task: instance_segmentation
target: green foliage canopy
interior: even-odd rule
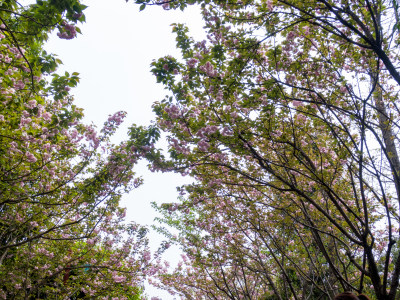
[[[157,134],[156,130],[132,126],[129,139],[117,145],[111,143],[110,138],[124,119],[126,113],[118,112],[109,116],[100,130],[82,122],[83,111],[74,105],[72,96],[69,91],[79,83],[79,73],[63,74],[54,73],[61,60],[43,50],[43,44],[53,30],[58,30],[59,39],[73,39],[79,31],[76,24],[85,20],[83,10],[87,7],[76,0],[42,1],[26,6],[12,0],[0,1],[0,221],[0,299],[73,299],[95,297],[99,299],[138,299],[142,295],[144,271],[150,264],[151,259],[146,234],[148,229],[124,222],[125,210],[119,206],[121,195],[141,184],[141,179],[135,177],[133,167],[152,145]]]

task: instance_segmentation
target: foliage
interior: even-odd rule
[[[399,237],[400,164],[398,154],[399,105],[398,98],[400,86],[397,8],[392,1],[324,1],[269,0],[265,1],[200,1],[208,35],[206,41],[194,42],[184,25],[176,24],[173,29],[177,35],[177,46],[182,52],[182,58],[163,57],[152,63],[152,72],[171,94],[153,105],[159,127],[168,134],[170,158],[162,160],[158,152],[152,168],[189,174],[196,182],[181,188],[182,196],[179,202],[161,205],[159,209],[164,215],[162,222],[179,229],[179,236],[170,238],[185,251],[183,262],[171,273],[164,268],[160,272],[158,285],[188,299],[330,299],[341,290],[354,290],[372,295],[378,299],[394,299],[398,293],[400,272]],[[181,8],[193,2],[177,1],[158,2],[136,1],[142,5],[163,5],[165,9]]]
[[[153,136],[157,136],[157,130],[131,127],[132,137],[118,145],[110,144],[110,138],[124,119],[126,113],[118,112],[109,116],[100,132],[92,125],[86,125],[81,122],[83,111],[74,105],[69,90],[80,81],[77,73],[53,74],[61,61],[41,48],[51,30],[58,29],[60,38],[69,39],[74,37],[79,30],[75,23],[85,21],[82,11],[86,8],[78,0],[40,1],[28,6],[23,6],[12,0],[0,1],[0,157],[0,297],[6,299],[73,299],[94,297],[99,298],[138,299],[142,297],[143,269],[149,266],[151,258],[146,239],[147,229],[124,221],[125,210],[118,205],[122,194],[141,184],[140,178],[136,178],[132,168],[152,145]]]

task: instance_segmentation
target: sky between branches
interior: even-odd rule
[[[149,125],[154,116],[151,107],[152,103],[163,98],[166,93],[161,85],[156,84],[155,78],[150,74],[150,64],[152,60],[167,55],[178,56],[179,52],[175,49],[175,37],[171,32],[171,23],[186,23],[196,38],[203,38],[202,21],[199,11],[192,6],[183,12],[177,11],[165,11],[159,7],[152,7],[140,12],[138,5],[120,0],[113,1],[103,0],[88,0],[82,2],[89,6],[85,11],[86,23],[80,26],[83,34],[72,40],[61,40],[54,34],[45,46],[48,52],[57,54],[64,64],[57,72],[79,72],[81,80],[79,86],[71,92],[75,97],[75,104],[85,109],[85,123],[94,122],[99,128],[109,115],[122,109],[128,113],[126,120],[114,137],[116,143],[126,138],[127,127],[133,123],[140,125]],[[122,205],[127,207],[127,220],[133,220],[141,224],[151,226],[157,213],[151,208],[150,202],[174,202],[177,196],[176,186],[189,182],[189,178],[183,178],[179,175],[150,173],[143,161],[135,171],[144,177],[144,185],[124,196]],[[157,296],[165,300],[174,298],[168,293],[146,286],[147,296]],[[152,230],[149,236],[152,249],[156,249],[163,238]],[[174,264],[180,258],[176,249],[171,249],[164,256]]]

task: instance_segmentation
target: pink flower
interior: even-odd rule
[[[206,64],[200,67],[200,70],[204,72],[209,76],[212,77],[216,77],[218,74],[211,63],[208,61]]]
[[[114,122],[117,126],[121,124],[126,115],[126,112],[120,111],[114,114],[109,116],[108,121],[109,122]]]
[[[174,105],[169,106],[171,107],[167,107],[163,110],[165,110],[165,112],[167,112],[170,118],[175,119],[179,118],[180,114],[180,110],[179,110],[178,106]]]
[[[43,119],[46,121],[51,121],[51,117],[52,115],[48,112],[44,112],[42,115]]]
[[[114,272],[113,277],[114,282],[119,283],[120,283],[126,280],[125,276],[122,275],[120,276],[115,273]]]
[[[204,152],[207,151],[210,146],[209,143],[208,143],[204,140],[200,140],[198,144],[198,146],[199,150]]]
[[[320,149],[321,153],[328,153],[328,149],[325,147],[321,147]]]
[[[26,106],[31,109],[35,107],[36,107],[37,103],[37,101],[35,100],[30,100]]]
[[[287,39],[290,41],[294,39],[296,36],[296,34],[292,31],[290,31],[287,35]]]
[[[28,162],[33,163],[37,161],[37,159],[32,153],[28,152],[27,151],[25,155],[26,157]]]
[[[222,131],[222,135],[225,136],[233,136],[233,132],[232,131],[229,127],[225,126]]]
[[[302,114],[297,114],[296,116],[296,120],[299,122],[305,122],[307,120],[305,116]]]
[[[19,80],[18,82],[14,84],[14,87],[18,90],[20,90],[24,88],[25,86],[25,85],[22,80]]]
[[[64,26],[59,28],[60,32],[57,33],[57,36],[62,39],[72,39],[77,36],[75,35],[77,34],[75,26],[71,24],[64,24],[62,25]]]
[[[23,126],[30,123],[32,120],[32,119],[28,117],[28,118],[21,117],[20,124],[22,126]]]
[[[302,102],[300,101],[295,100],[295,101],[292,102],[292,103],[294,107],[302,106]]]
[[[272,9],[273,11],[273,5],[271,0],[268,0],[267,3],[267,9],[271,11]]]
[[[143,255],[143,257],[146,261],[150,261],[151,257],[151,256],[149,251],[145,251]]]
[[[198,60],[194,58],[191,58],[191,59],[187,61],[187,66],[188,64],[189,68],[194,68],[195,66],[198,62]]]
[[[73,18],[76,19],[78,19],[82,17],[83,15],[83,13],[75,13],[74,15],[73,13]]]

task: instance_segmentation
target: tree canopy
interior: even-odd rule
[[[205,22],[207,40],[195,41],[184,24],[172,25],[181,57],[165,56],[151,63],[152,72],[169,93],[165,99],[154,103],[157,126],[143,127],[131,125],[127,140],[115,145],[109,140],[125,117],[124,111],[110,115],[100,130],[82,122],[83,111],[75,105],[70,90],[79,83],[79,73],[57,74],[59,59],[42,48],[52,30],[62,39],[73,39],[81,30],[76,26],[85,20],[85,6],[78,0],[40,0],[25,6],[14,0],[2,0],[0,4],[0,138],[0,297],[7,299],[98,298],[141,299],[145,275],[155,276],[154,284],[186,299],[332,299],[338,292],[349,290],[367,294],[376,299],[398,299],[400,272],[400,160],[399,156],[400,28],[398,2],[385,0],[314,0],[218,1],[175,0],[169,1],[136,0],[142,10],[151,5],[160,5],[165,9],[185,9],[187,5],[199,5]],[[164,203],[156,208],[162,213],[161,222],[178,230],[177,236],[158,228],[183,250],[182,262],[173,270],[153,264],[144,227],[124,221],[125,210],[119,206],[121,195],[142,184],[132,169],[141,157],[149,159],[152,169],[189,175],[194,183],[178,188],[181,195],[176,203]],[[154,148],[161,131],[167,134],[169,156]]]
[[[25,6],[14,0],[0,1],[0,184],[0,299],[73,299],[94,297],[98,299],[138,299],[142,297],[143,283],[151,258],[146,235],[147,229],[134,223],[124,222],[125,210],[119,206],[121,195],[141,184],[141,179],[135,176],[133,167],[152,145],[157,134],[156,130],[132,126],[127,140],[115,145],[110,142],[110,138],[124,119],[126,112],[117,112],[109,116],[100,130],[82,122],[83,111],[74,105],[74,100],[69,91],[79,83],[79,73],[66,73],[62,75],[55,72],[61,60],[43,50],[43,44],[53,30],[58,30],[58,38],[73,39],[80,31],[76,24],[85,20],[83,12],[86,7],[77,0],[41,1]]]
[[[332,299],[339,291],[348,290],[366,293],[377,299],[395,299],[399,292],[400,261],[399,240],[400,179],[399,140],[399,37],[398,5],[396,1],[348,1],[326,0],[305,1],[285,0],[249,1],[177,1],[154,2],[138,0],[142,9],[149,5],[162,5],[166,9],[184,8],[189,4],[201,5],[208,40],[194,42],[184,24],[175,24],[173,28],[181,57],[166,56],[152,63],[152,72],[169,92],[165,99],[154,103],[158,126],[169,136],[169,158],[156,151],[152,157],[153,168],[190,175],[195,182],[180,188],[182,196],[177,203],[164,204],[157,208],[165,215],[161,221],[179,230],[179,235],[170,237],[185,253],[182,263],[173,271],[164,270],[159,275],[158,285],[187,299]]]

